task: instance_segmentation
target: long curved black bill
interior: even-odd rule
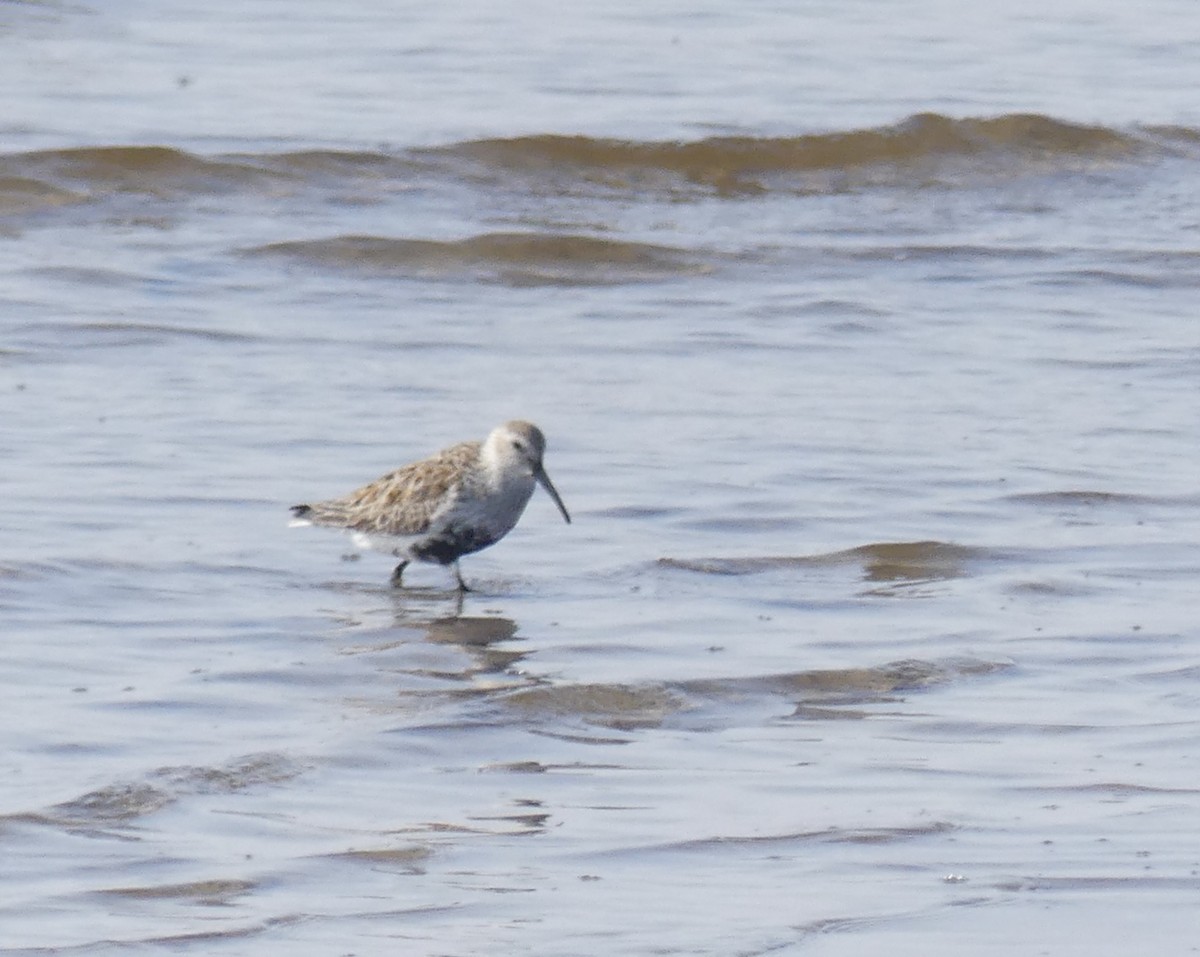
[[[571,518],[562,500],[550,479],[544,469],[538,469],[534,474],[535,478],[551,497],[561,513],[567,524],[571,523]]]

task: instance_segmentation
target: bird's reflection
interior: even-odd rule
[[[527,656],[528,652],[491,647],[497,643],[510,640],[516,635],[517,625],[515,621],[502,617],[459,617],[432,620],[426,624],[426,639],[432,642],[457,645],[477,661],[476,672],[492,674],[511,671],[517,663]]]
[[[529,652],[492,647],[516,638],[518,626],[514,620],[498,615],[463,615],[463,593],[417,593],[411,590],[393,594],[394,621],[397,627],[423,632],[426,641],[436,644],[455,646],[471,656],[477,665],[469,670],[473,674],[485,673],[493,674],[508,671]]]

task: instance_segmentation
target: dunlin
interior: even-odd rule
[[[544,434],[530,422],[514,420],[493,429],[484,442],[468,441],[451,446],[429,458],[400,468],[343,497],[317,503],[292,506],[292,526],[316,525],[347,529],[361,547],[387,552],[401,559],[390,578],[393,586],[400,587],[404,570],[412,560],[453,566],[459,589],[467,592],[457,560],[501,540],[519,521],[537,482],[550,494],[567,524],[571,517],[543,467]]]

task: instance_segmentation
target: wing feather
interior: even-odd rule
[[[454,501],[464,479],[478,459],[481,442],[463,442],[445,449],[430,458],[393,471],[343,497],[292,509],[296,516],[317,525],[348,528],[360,532],[400,537],[422,535],[429,531],[437,515]]]

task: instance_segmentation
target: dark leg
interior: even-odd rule
[[[456,560],[453,564],[454,570],[457,580],[459,592],[469,592],[471,590],[466,584],[462,577],[458,562]]]
[[[398,564],[391,575],[390,582],[391,587],[398,588],[402,587],[402,576],[405,569],[409,563],[409,560],[404,560]]]

